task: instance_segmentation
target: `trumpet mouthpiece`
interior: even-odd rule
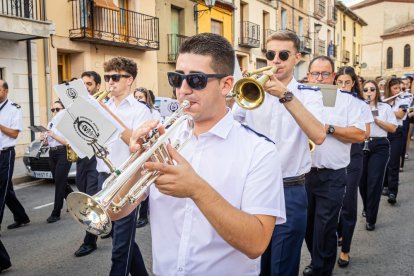
[[[190,102],[188,100],[184,100],[182,104],[182,106],[185,110],[186,109],[190,107]]]

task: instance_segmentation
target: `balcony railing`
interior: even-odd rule
[[[318,39],[317,50],[318,55],[327,55],[326,48],[326,41],[324,40]]]
[[[320,19],[324,17],[325,15],[326,4],[326,0],[315,0],[314,5],[314,15],[316,19]]]
[[[264,29],[263,32],[263,36],[262,51],[265,52],[266,50],[266,44],[267,38],[271,35],[276,32],[276,30],[270,29]]]
[[[243,47],[252,48],[259,48],[260,46],[260,25],[248,21],[244,21],[242,22],[241,23],[241,30],[239,40],[239,46]]]
[[[300,49],[299,49],[301,53],[305,55],[306,54],[310,54],[312,52],[311,39],[310,37],[304,36],[300,36]]]
[[[124,9],[120,8],[115,9],[111,9],[94,5],[94,1],[74,0],[72,4],[73,27],[70,31],[70,39],[122,47],[142,49],[145,50],[159,50],[159,18]]]
[[[189,37],[177,34],[168,34],[168,61],[171,62],[176,62],[181,44]]]
[[[334,6],[330,6],[329,8],[328,6],[328,16],[327,23],[331,26],[333,27],[335,25],[336,21],[336,8]]]
[[[348,63],[350,60],[350,52],[345,50],[344,52],[343,50],[342,57],[342,62],[344,63]]]
[[[43,10],[44,8],[42,4],[43,0],[1,0],[0,7],[0,15],[5,15],[12,16],[29,19],[41,21],[45,21]]]

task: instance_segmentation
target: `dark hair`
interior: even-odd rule
[[[273,40],[286,41],[291,41],[293,44],[296,51],[299,52],[300,44],[300,40],[298,36],[297,36],[295,32],[287,30],[280,30],[270,35],[266,40],[266,44],[271,41]]]
[[[400,79],[395,77],[392,77],[388,79],[385,85],[384,92],[384,97],[387,98],[393,96],[392,94],[391,96],[391,87],[398,84],[399,85],[401,84],[401,80]]]
[[[120,71],[124,71],[131,75],[132,76],[134,80],[135,79],[138,73],[137,64],[131,59],[130,59],[123,57],[116,57],[109,60],[104,63],[104,71],[107,72],[111,71],[115,71],[119,72]]]
[[[348,66],[344,66],[340,68],[339,68],[338,72],[337,72],[334,80],[334,84],[338,83],[337,82],[338,77],[342,75],[349,75],[354,83],[351,91],[349,92],[353,92],[357,94],[358,98],[362,99],[363,100],[364,98],[362,94],[362,93],[359,81],[357,76],[353,67]]]
[[[363,83],[363,87],[362,88],[364,89],[366,84],[369,84],[370,83],[375,86],[376,91],[375,94],[375,106],[377,106],[378,102],[382,102],[381,97],[381,92],[380,94],[378,83],[377,85],[376,81],[372,80],[368,80]]]
[[[2,80],[3,82],[3,86],[2,84],[3,89],[8,90],[8,83],[6,81]]]
[[[66,108],[65,107],[61,101],[60,100],[57,100],[53,102],[59,104],[62,106],[62,108]]]
[[[92,78],[95,82],[97,84],[101,84],[101,77],[97,72],[93,71],[86,71],[82,73],[81,78],[86,77],[84,76]]]
[[[365,82],[365,79],[361,76],[358,75],[358,81],[359,79],[362,84]]]
[[[200,55],[207,56],[211,56],[211,67],[216,73],[221,74],[233,75],[234,71],[235,57],[235,53],[233,48],[229,41],[223,37],[219,35],[211,33],[202,33],[191,37],[185,40],[181,45],[179,50],[179,54],[183,54],[187,53]]]
[[[69,80],[71,81],[77,80],[77,77],[74,77]]]
[[[315,61],[319,60],[324,61],[328,61],[330,63],[332,70],[333,71],[330,73],[334,73],[335,69],[334,61],[329,57],[324,55],[319,55],[321,56],[314,57],[310,62],[308,68],[308,72],[310,72],[311,67]]]
[[[413,77],[411,76],[406,76],[408,80],[409,79],[410,80],[410,84],[414,83],[413,82]]]
[[[150,90],[143,87],[140,87],[134,90],[134,98],[136,92],[140,92],[144,94],[146,99],[146,104],[150,107],[151,111],[155,108],[154,105],[155,101],[155,97],[154,93]]]

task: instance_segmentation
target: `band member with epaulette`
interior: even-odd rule
[[[90,159],[87,157],[83,158],[79,158],[76,162],[76,184],[79,191],[85,193],[89,195],[95,195],[98,191],[98,173],[96,169],[97,164],[96,157],[94,156]],[[82,73],[81,77],[88,91],[91,96],[99,92],[101,84],[101,76],[97,72],[93,71],[86,71]],[[97,247],[96,243],[97,241],[97,236],[90,233],[86,231],[83,243],[75,253],[75,257],[79,257],[87,255],[93,252]]]
[[[10,210],[13,214],[14,222],[6,227],[9,229],[14,229],[27,224],[30,222],[29,218],[24,208],[17,198],[13,188],[12,179],[14,169],[15,155],[15,147],[17,142],[17,138],[22,129],[22,115],[20,105],[17,104],[8,99],[8,93],[9,91],[7,82],[0,80],[0,224],[1,224],[3,217],[5,205],[7,205]]]
[[[305,239],[307,247],[311,254],[311,264],[307,266],[303,272],[304,275],[331,275],[335,265],[337,249],[337,229],[340,209],[342,205],[346,183],[346,168],[350,162],[350,151],[352,143],[361,143],[365,136],[365,124],[361,119],[361,109],[358,101],[351,92],[342,91],[337,89],[335,107],[324,106],[323,118],[327,135],[326,139],[322,145],[318,145],[312,153],[312,169],[306,176],[306,186],[308,197],[308,214],[306,235]],[[332,84],[335,76],[333,60],[326,56],[320,56],[315,58],[310,62],[308,75],[309,83],[317,83]]]
[[[366,230],[373,231],[375,228],[384,178],[386,168],[390,155],[390,144],[387,138],[387,133],[394,133],[397,128],[397,120],[391,107],[386,103],[381,102],[379,88],[375,81],[365,81],[363,88],[364,96],[367,101],[369,96],[369,104],[374,114],[374,123],[371,123],[370,133],[370,137],[365,146],[363,166],[363,171],[359,187],[360,194],[363,202],[363,214],[366,218]]]
[[[302,59],[299,51],[300,41],[297,35],[290,31],[279,31],[268,37],[266,45],[268,65],[277,66],[276,74],[270,74],[270,80],[264,85],[265,95],[265,101],[259,108],[247,111],[234,104],[233,111],[235,119],[244,122],[256,131],[265,135],[274,141],[281,155],[287,223],[275,227],[271,242],[262,257],[261,264],[261,275],[298,275],[300,262],[301,249],[306,229],[307,201],[305,186],[305,174],[311,169],[311,162],[309,144],[309,138],[316,144],[321,144],[326,136],[323,126],[321,122],[323,105],[322,100],[322,95],[318,89],[298,83],[293,76],[295,65]]]
[[[133,97],[131,87],[138,73],[137,65],[133,60],[123,57],[115,57],[104,63],[104,79],[109,90],[110,88],[112,97],[103,105],[118,118],[125,128],[119,139],[115,139],[108,142],[107,147],[109,153],[108,157],[115,167],[119,167],[122,163],[128,159],[130,155],[129,146],[132,130],[139,127],[143,122],[152,118],[149,109],[146,105],[140,103]],[[148,275],[141,253],[138,246],[135,241],[137,209],[137,207],[131,214],[117,221],[113,221],[112,260],[110,275]],[[105,164],[102,159],[97,159],[98,183],[98,189],[100,190],[105,179],[109,176],[110,170]]]
[[[341,252],[337,262],[340,267],[345,267],[349,265],[349,253],[357,218],[358,188],[362,172],[363,160],[363,151],[360,143],[353,143],[351,147],[351,158],[346,170],[347,176],[346,192],[344,197],[339,219],[338,230],[338,243],[341,247]],[[356,74],[354,68],[347,66],[342,66],[336,74],[334,82],[341,90],[352,92],[359,101],[357,101],[361,110],[361,121],[365,123],[366,130],[365,135],[365,139],[368,139],[370,134],[370,124],[374,121],[370,107],[365,100],[361,90],[359,79]]]

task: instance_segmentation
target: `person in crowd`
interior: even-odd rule
[[[381,99],[384,99],[384,93],[386,80],[381,80],[378,82],[377,83],[380,91]]]
[[[346,192],[344,197],[339,219],[338,230],[338,243],[341,247],[341,251],[338,260],[338,265],[341,267],[345,267],[349,265],[349,253],[357,218],[358,187],[360,180],[362,171],[363,159],[363,153],[361,145],[358,143],[353,143],[351,149],[350,162],[346,170],[347,173],[346,178],[347,183],[345,189]],[[354,68],[347,66],[342,66],[336,74],[334,82],[341,90],[354,93],[359,100],[358,103],[361,110],[361,121],[365,123],[366,128],[365,139],[368,139],[370,134],[370,125],[374,120],[369,106],[366,102],[362,93],[361,86],[359,81],[361,78],[356,75]]]
[[[129,146],[132,130],[136,128],[146,121],[152,118],[149,108],[147,106],[140,103],[133,97],[131,89],[133,83],[137,76],[138,72],[137,65],[133,60],[123,57],[115,57],[104,63],[104,79],[109,90],[111,90],[111,97],[103,106],[116,116],[125,129],[120,138],[114,139],[108,142],[107,147],[109,153],[108,157],[115,167],[119,167],[122,163],[130,157]],[[110,275],[148,275],[141,253],[138,246],[135,242],[137,207],[133,212],[121,219],[113,221],[112,248],[112,263]],[[98,189],[101,190],[103,183],[110,176],[110,171],[102,159],[97,159],[98,183]]]
[[[273,74],[269,74],[270,80],[263,86],[266,92],[264,102],[259,108],[247,111],[237,105],[233,106],[234,119],[243,122],[256,131],[265,135],[274,141],[281,155],[282,169],[286,207],[287,222],[275,228],[273,234],[271,242],[261,260],[261,275],[297,275],[299,271],[301,249],[305,233],[307,211],[305,183],[305,174],[310,171],[311,165],[309,138],[316,144],[321,144],[326,136],[323,125],[321,122],[323,105],[321,92],[309,86],[302,85],[296,81],[293,74],[295,66],[300,60],[301,56],[299,50],[300,40],[294,32],[288,31],[280,31],[269,36],[266,44],[268,65],[275,66],[279,69]]]
[[[374,116],[374,121],[371,125],[370,130],[370,138],[366,141],[364,145],[363,170],[361,179],[359,185],[359,189],[363,204],[363,216],[366,217],[366,230],[370,231],[374,231],[377,218],[381,194],[386,167],[390,156],[390,146],[387,137],[387,133],[394,133],[397,128],[397,121],[394,113],[388,104],[381,102],[379,88],[375,81],[366,81],[363,87],[364,97],[368,102]]]
[[[285,215],[280,158],[273,142],[235,121],[231,112],[226,106],[226,96],[232,88],[234,81],[233,77],[235,52],[230,43],[222,36],[210,33],[202,33],[185,40],[180,48],[175,71],[168,73],[169,84],[176,88],[179,103],[188,100],[191,106],[184,111],[194,118],[194,131],[184,149],[179,153],[169,145],[168,150],[176,165],[149,162],[145,164],[145,169],[151,171],[160,171],[161,175],[150,189],[150,200],[151,228],[153,255],[153,271],[155,275],[173,275],[177,274],[200,275],[222,275],[230,273],[236,275],[258,275],[260,271],[260,256],[268,245],[274,228],[285,221]],[[157,121],[151,121],[134,132],[132,141],[136,143],[130,148],[134,151],[139,150],[139,141],[153,128],[157,126]],[[188,124],[183,124],[177,128],[177,136],[188,132]]]
[[[96,169],[97,161],[94,155],[90,160],[88,157],[80,158],[76,161],[76,184],[79,191],[85,193],[89,195],[95,195],[98,191],[98,173]],[[86,71],[82,73],[81,77],[88,91],[89,95],[93,96],[95,94],[100,91],[101,80],[101,76],[97,72],[93,71]],[[74,253],[76,257],[79,257],[87,255],[93,252],[97,247],[97,236],[90,233],[86,231],[83,243],[75,253]]]
[[[158,111],[154,105],[155,101],[155,96],[152,90],[147,89],[143,87],[140,87],[134,90],[134,97],[141,102],[145,103],[149,108],[153,116],[153,119],[160,120],[161,118],[160,112]]]
[[[388,139],[390,142],[390,158],[387,167],[384,183],[383,195],[388,196],[388,202],[393,206],[397,201],[399,179],[400,157],[403,145],[403,133],[402,129],[403,121],[406,117],[409,104],[408,98],[404,98],[401,94],[401,80],[398,78],[390,78],[386,81],[384,96],[387,100],[387,103],[391,105],[393,111],[397,119],[398,126],[396,131],[393,133],[388,133]]]
[[[402,131],[403,136],[402,137],[403,141],[401,153],[400,158],[400,172],[402,172],[404,168],[405,160],[406,159],[408,159],[407,148],[407,144],[409,139],[410,121],[410,116],[405,116],[407,117],[403,120]],[[410,79],[405,76],[401,78],[401,91],[405,92],[404,93],[403,96],[404,98],[407,102],[408,107],[411,107],[413,102],[413,96],[410,90],[411,85],[410,80]]]
[[[13,187],[12,178],[14,170],[15,156],[15,147],[17,142],[17,138],[22,129],[22,114],[19,105],[8,99],[9,88],[7,82],[3,80],[0,80],[0,226],[2,221],[4,212],[5,205],[7,205],[13,215],[14,221],[15,222],[7,226],[8,229],[15,229],[30,223],[30,220],[23,206],[17,198]]]
[[[365,81],[365,80],[362,76],[358,76],[357,79],[358,79],[358,83],[360,87],[360,91],[362,88],[363,84]]]
[[[47,219],[47,223],[53,223],[60,220],[61,210],[63,207],[63,200],[66,199],[67,195],[73,191],[68,182],[68,176],[71,166],[71,162],[68,161],[67,156],[67,151],[66,146],[67,142],[60,132],[56,129],[56,124],[64,114],[63,109],[65,108],[60,100],[54,102],[51,111],[53,115],[52,119],[48,124],[48,131],[42,134],[42,139],[44,139],[49,147],[49,165],[55,185],[54,207],[52,213]]]
[[[308,214],[305,240],[308,249],[311,254],[311,262],[303,271],[303,275],[331,275],[335,265],[337,249],[337,229],[340,209],[342,205],[347,180],[346,169],[350,162],[350,151],[352,143],[359,143],[363,141],[365,136],[365,123],[361,119],[361,107],[357,98],[352,93],[337,89],[335,107],[324,106],[323,113],[323,119],[327,135],[326,139],[322,145],[317,145],[312,153],[312,169],[306,176],[306,187],[308,198]],[[309,83],[333,84],[335,76],[333,60],[326,56],[317,56],[310,62],[308,75]]]

